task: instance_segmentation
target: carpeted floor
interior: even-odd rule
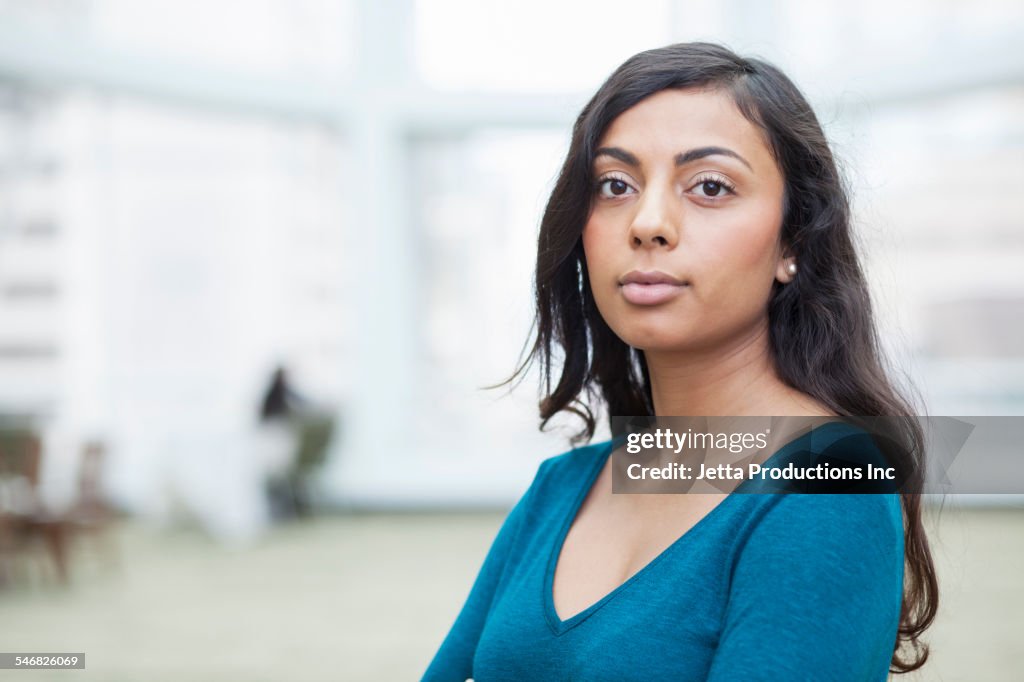
[[[418,680],[457,612],[503,515],[497,513],[374,514],[322,518],[306,523],[280,525],[251,548],[222,548],[195,530],[156,530],[134,522],[121,522],[114,531],[115,553],[83,540],[75,545],[72,584],[68,587],[57,586],[44,554],[21,560],[15,584],[0,591],[0,652],[86,652],[85,671],[0,671],[0,680],[191,681]],[[1010,680],[1021,671],[1017,656],[1024,619],[1024,510],[968,510],[947,508],[940,514],[935,549],[940,563],[943,593],[940,617],[931,634],[934,657],[922,673],[902,680]]]

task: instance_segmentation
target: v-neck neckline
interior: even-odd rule
[[[598,456],[594,456],[594,461],[562,524],[551,550],[543,580],[544,615],[554,636],[560,636],[585,620],[621,593],[640,580],[658,564],[682,545],[691,541],[692,537],[709,524],[712,518],[723,513],[723,508],[731,499],[748,493],[733,491],[639,570],[588,607],[564,620],[559,616],[554,604],[553,587],[555,573],[568,533],[576,519],[584,501],[596,482],[597,478],[614,450],[615,442],[613,437]],[[843,422],[826,422],[783,444],[766,461],[765,465],[828,424],[843,424]]]
[[[561,527],[552,548],[544,578],[544,608],[546,619],[553,633],[559,636],[572,629],[639,580],[679,546],[690,539],[698,529],[706,525],[709,519],[719,511],[733,495],[729,495],[650,561],[620,584],[588,607],[564,620],[558,614],[554,604],[553,587],[555,573],[568,533],[576,519],[584,501],[591,490],[614,449],[614,439],[611,439],[603,452],[594,458],[594,462]]]

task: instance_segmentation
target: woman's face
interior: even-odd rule
[[[767,304],[773,280],[790,281],[780,242],[784,181],[760,133],[738,110],[728,94],[712,90],[661,90],[616,117],[599,142],[594,163],[595,184],[590,214],[582,234],[589,281],[598,309],[610,328],[626,343],[638,349],[695,351],[714,348],[758,331],[767,321]]]

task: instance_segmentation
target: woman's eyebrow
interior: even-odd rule
[[[727,148],[715,146],[709,146],[689,150],[675,155],[674,162],[677,167],[685,165],[695,160],[714,155],[723,155],[737,159],[753,172],[751,165],[739,154]],[[639,159],[631,153],[618,147],[600,147],[595,152],[595,159],[600,156],[609,156],[619,160],[633,167],[641,166]]]

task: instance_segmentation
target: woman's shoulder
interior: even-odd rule
[[[851,590],[863,597],[870,591],[881,601],[891,601],[897,613],[902,586],[904,559],[904,535],[900,498],[894,494],[829,494],[788,493],[742,496],[735,525],[730,525],[729,560],[732,575],[746,574],[745,581],[761,590],[786,590],[779,586],[786,583],[793,591],[792,598],[806,598],[811,580],[821,588]]]
[[[611,449],[611,439],[572,448],[542,460],[538,467],[533,486],[547,492],[564,492],[569,490],[569,483],[581,484],[589,473],[594,473],[595,468],[605,461]]]
[[[767,483],[756,485],[757,481],[747,481],[736,495],[743,528],[736,536],[741,545],[747,542],[782,547],[809,556],[842,555],[852,560],[855,556],[884,555],[902,559],[904,536],[901,496],[890,485],[880,486],[868,482],[840,479],[829,481],[827,475],[824,480],[813,480]],[[821,473],[826,466],[834,470],[848,464],[852,472],[868,464],[877,468],[887,462],[869,433],[859,426],[843,421],[834,421],[815,428],[803,437],[792,441],[768,461],[764,466],[784,470],[790,464]]]
[[[902,547],[902,508],[899,494],[892,493],[819,493],[782,493],[769,495],[773,503],[766,506],[759,530],[763,533],[766,528],[775,533],[782,533],[803,538],[847,537],[854,536],[885,543],[899,539],[898,545]]]

